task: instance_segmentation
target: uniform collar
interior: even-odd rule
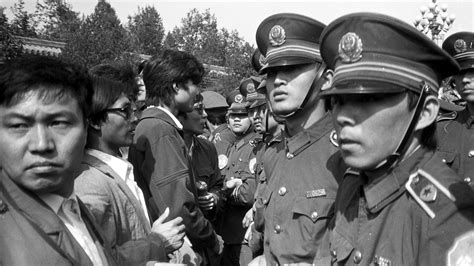
[[[287,152],[296,155],[302,151],[307,147],[313,143],[317,141],[330,132],[333,128],[332,120],[330,114],[326,113],[322,118],[307,129],[299,132],[290,138],[285,132],[281,132],[286,140]]]
[[[363,190],[367,204],[367,208],[371,213],[375,213],[382,209],[398,197],[402,193],[406,190],[404,186],[407,181],[409,176],[426,156],[428,152],[425,148],[421,147],[411,155],[404,160],[387,174],[381,176],[368,178],[362,173],[361,175],[364,180]]]

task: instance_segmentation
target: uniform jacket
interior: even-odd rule
[[[264,253],[268,265],[292,263],[311,263],[315,260],[316,265],[326,264],[330,262],[328,231],[328,224],[334,214],[333,208],[339,181],[344,169],[337,147],[331,142],[330,135],[333,128],[330,115],[326,115],[309,128],[291,137],[285,134],[275,139],[266,149],[264,156],[264,172],[261,176],[259,185],[267,184],[258,193],[257,205],[264,207]]]
[[[151,231],[149,218],[145,214],[139,202],[132,193],[123,179],[105,163],[99,159],[86,153],[83,158],[82,167],[83,172],[75,181],[75,191],[78,196],[86,205],[94,216],[96,220],[101,227],[105,238],[112,247],[119,246],[127,247],[131,251],[135,249],[132,253],[137,260],[137,264],[141,261],[168,261],[166,256],[161,238],[155,234],[150,235]]]
[[[218,155],[219,169],[221,170],[221,174],[225,176],[225,169],[228,163],[228,157],[230,148],[237,139],[237,136],[232,132],[227,123],[220,126],[214,130],[212,137],[212,143],[214,143]]]
[[[20,188],[7,176],[0,174],[0,265],[93,265],[88,256],[58,216],[38,197]],[[122,262],[124,257],[110,249],[100,234],[99,226],[94,221],[92,216],[83,203],[79,199],[79,204],[83,220],[93,239],[98,245],[104,247],[105,260],[110,265],[117,265],[117,261]]]
[[[474,187],[474,117],[471,117],[469,111],[466,109],[458,113],[454,112],[444,115],[439,119],[437,127],[438,149],[444,162],[454,170],[460,177],[464,179]]]
[[[190,168],[191,162],[183,138],[177,126],[169,116],[161,110],[156,108],[147,108],[142,115],[135,130],[134,142],[129,151],[129,160],[133,165],[136,182],[143,191],[145,199],[148,199],[149,213],[153,220],[157,219],[159,214],[169,207],[170,211],[169,219],[173,219],[179,216],[183,218],[183,223],[186,227],[186,235],[194,246],[212,248],[217,245],[217,237],[210,222],[206,219],[198,206],[194,176]]]
[[[228,164],[226,168],[226,182],[232,178],[238,178],[242,180],[242,185],[235,189],[231,190],[227,196],[222,216],[222,236],[226,244],[240,244],[243,242],[246,230],[242,225],[242,220],[247,212],[252,206],[254,202],[254,197],[256,189],[255,170],[257,166],[256,154],[254,152],[255,145],[253,141],[255,134],[251,132],[237,140],[230,148]]]
[[[451,266],[463,261],[473,261],[472,244],[474,240],[474,191],[443,163],[439,154],[421,148],[389,172],[379,177],[367,178],[364,174],[348,171],[340,187],[336,201],[336,213],[335,226],[332,231],[330,239],[334,265],[447,265],[447,258],[451,257]],[[409,183],[409,176],[413,177]]]
[[[219,199],[216,205],[220,205],[222,198],[222,190],[224,179],[220,172],[218,165],[218,161],[217,152],[215,147],[212,142],[197,136],[194,136],[193,139],[192,154],[191,158],[194,171],[197,181],[201,181],[206,182],[209,192],[214,193]],[[213,221],[216,217],[218,206],[212,210],[205,212],[207,218]]]

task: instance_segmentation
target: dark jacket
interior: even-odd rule
[[[190,159],[181,133],[170,116],[158,108],[148,108],[142,114],[135,131],[134,141],[129,152],[129,160],[133,165],[136,182],[143,191],[145,199],[148,200],[149,214],[155,221],[167,206],[171,209],[168,219],[173,219],[179,216],[183,218],[183,223],[186,227],[186,234],[195,248],[214,248],[217,244],[217,237],[210,222],[205,218],[197,203],[195,180],[192,172]]]

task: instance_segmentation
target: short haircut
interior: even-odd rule
[[[146,62],[143,71],[143,78],[146,89],[146,101],[147,105],[157,104],[161,102],[168,106],[173,102],[175,91],[172,84],[183,85],[190,79],[196,85],[201,82],[205,73],[203,65],[192,55],[188,53],[180,51],[166,49],[161,53],[152,57],[151,59]]]
[[[69,96],[77,100],[78,104],[81,109],[84,120],[88,117],[92,100],[93,90],[91,79],[85,68],[71,63],[67,63],[56,58],[41,56],[33,56],[29,55],[8,60],[0,66],[0,105],[12,106],[18,103],[24,99],[28,93],[33,91],[38,92],[39,97],[48,102],[53,102],[64,97]]]
[[[89,119],[91,124],[98,125],[107,120],[107,114],[106,110],[109,108],[123,95],[127,96],[129,89],[124,83],[104,77],[100,76],[92,76],[94,91],[92,102]]]
[[[137,78],[138,74],[136,73],[132,64],[124,62],[117,62],[110,64],[100,64],[93,67],[88,72],[93,76],[97,76],[107,78],[119,82],[123,83],[127,88],[126,95],[133,101],[135,101],[137,97],[139,91],[139,87],[137,83]]]

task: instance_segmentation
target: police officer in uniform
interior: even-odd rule
[[[203,102],[204,108],[207,114],[207,120],[206,125],[207,129],[203,135],[207,137],[212,142],[213,133],[215,129],[222,125],[226,125],[226,119],[225,117],[229,106],[226,101],[225,97],[218,93],[214,91],[205,91],[201,93],[203,98]]]
[[[251,122],[248,116],[248,102],[245,101],[241,102],[233,102],[228,112],[229,118],[229,125],[236,137],[236,141],[231,145],[228,156],[229,160],[225,172],[225,187],[227,196],[224,204],[222,216],[222,234],[225,244],[222,259],[222,265],[246,265],[251,261],[252,255],[248,245],[243,243],[246,230],[242,225],[242,220],[247,211],[253,206],[256,184],[254,174],[255,174],[256,158],[253,152],[254,145],[252,141],[255,136]]]
[[[441,117],[437,127],[439,145],[438,150],[443,154],[443,161],[451,167],[460,176],[468,183],[474,187],[474,32],[458,32],[448,37],[444,42],[442,46],[460,65],[461,71],[455,74],[453,78],[455,82],[455,88],[466,103],[466,108],[462,111],[446,113]]]
[[[330,115],[326,110],[325,103],[317,97],[321,89],[328,85],[324,72],[326,68],[320,55],[319,46],[319,37],[325,25],[311,18],[295,14],[284,13],[270,16],[259,25],[256,35],[258,47],[267,61],[260,73],[267,73],[266,86],[266,94],[271,109],[276,115],[285,119],[285,131],[271,141],[266,149],[263,160],[264,169],[260,182],[267,185],[258,195],[257,204],[264,207],[264,254],[267,265],[298,263],[328,264],[330,259],[328,233],[328,223],[333,216],[333,206],[339,181],[341,162],[336,145],[331,140],[330,136],[333,128]]]
[[[436,119],[439,107],[437,96],[440,80],[458,71],[459,67],[455,60],[428,38],[410,25],[389,16],[372,13],[354,13],[337,19],[327,26],[321,37],[321,54],[330,69],[334,69],[333,86],[320,94],[329,101],[337,133],[342,156],[349,168],[338,191],[335,208],[336,216],[330,237],[332,261],[334,265],[470,265],[474,260],[472,245],[474,238],[474,194],[469,186],[441,161],[441,157],[436,150]]]

